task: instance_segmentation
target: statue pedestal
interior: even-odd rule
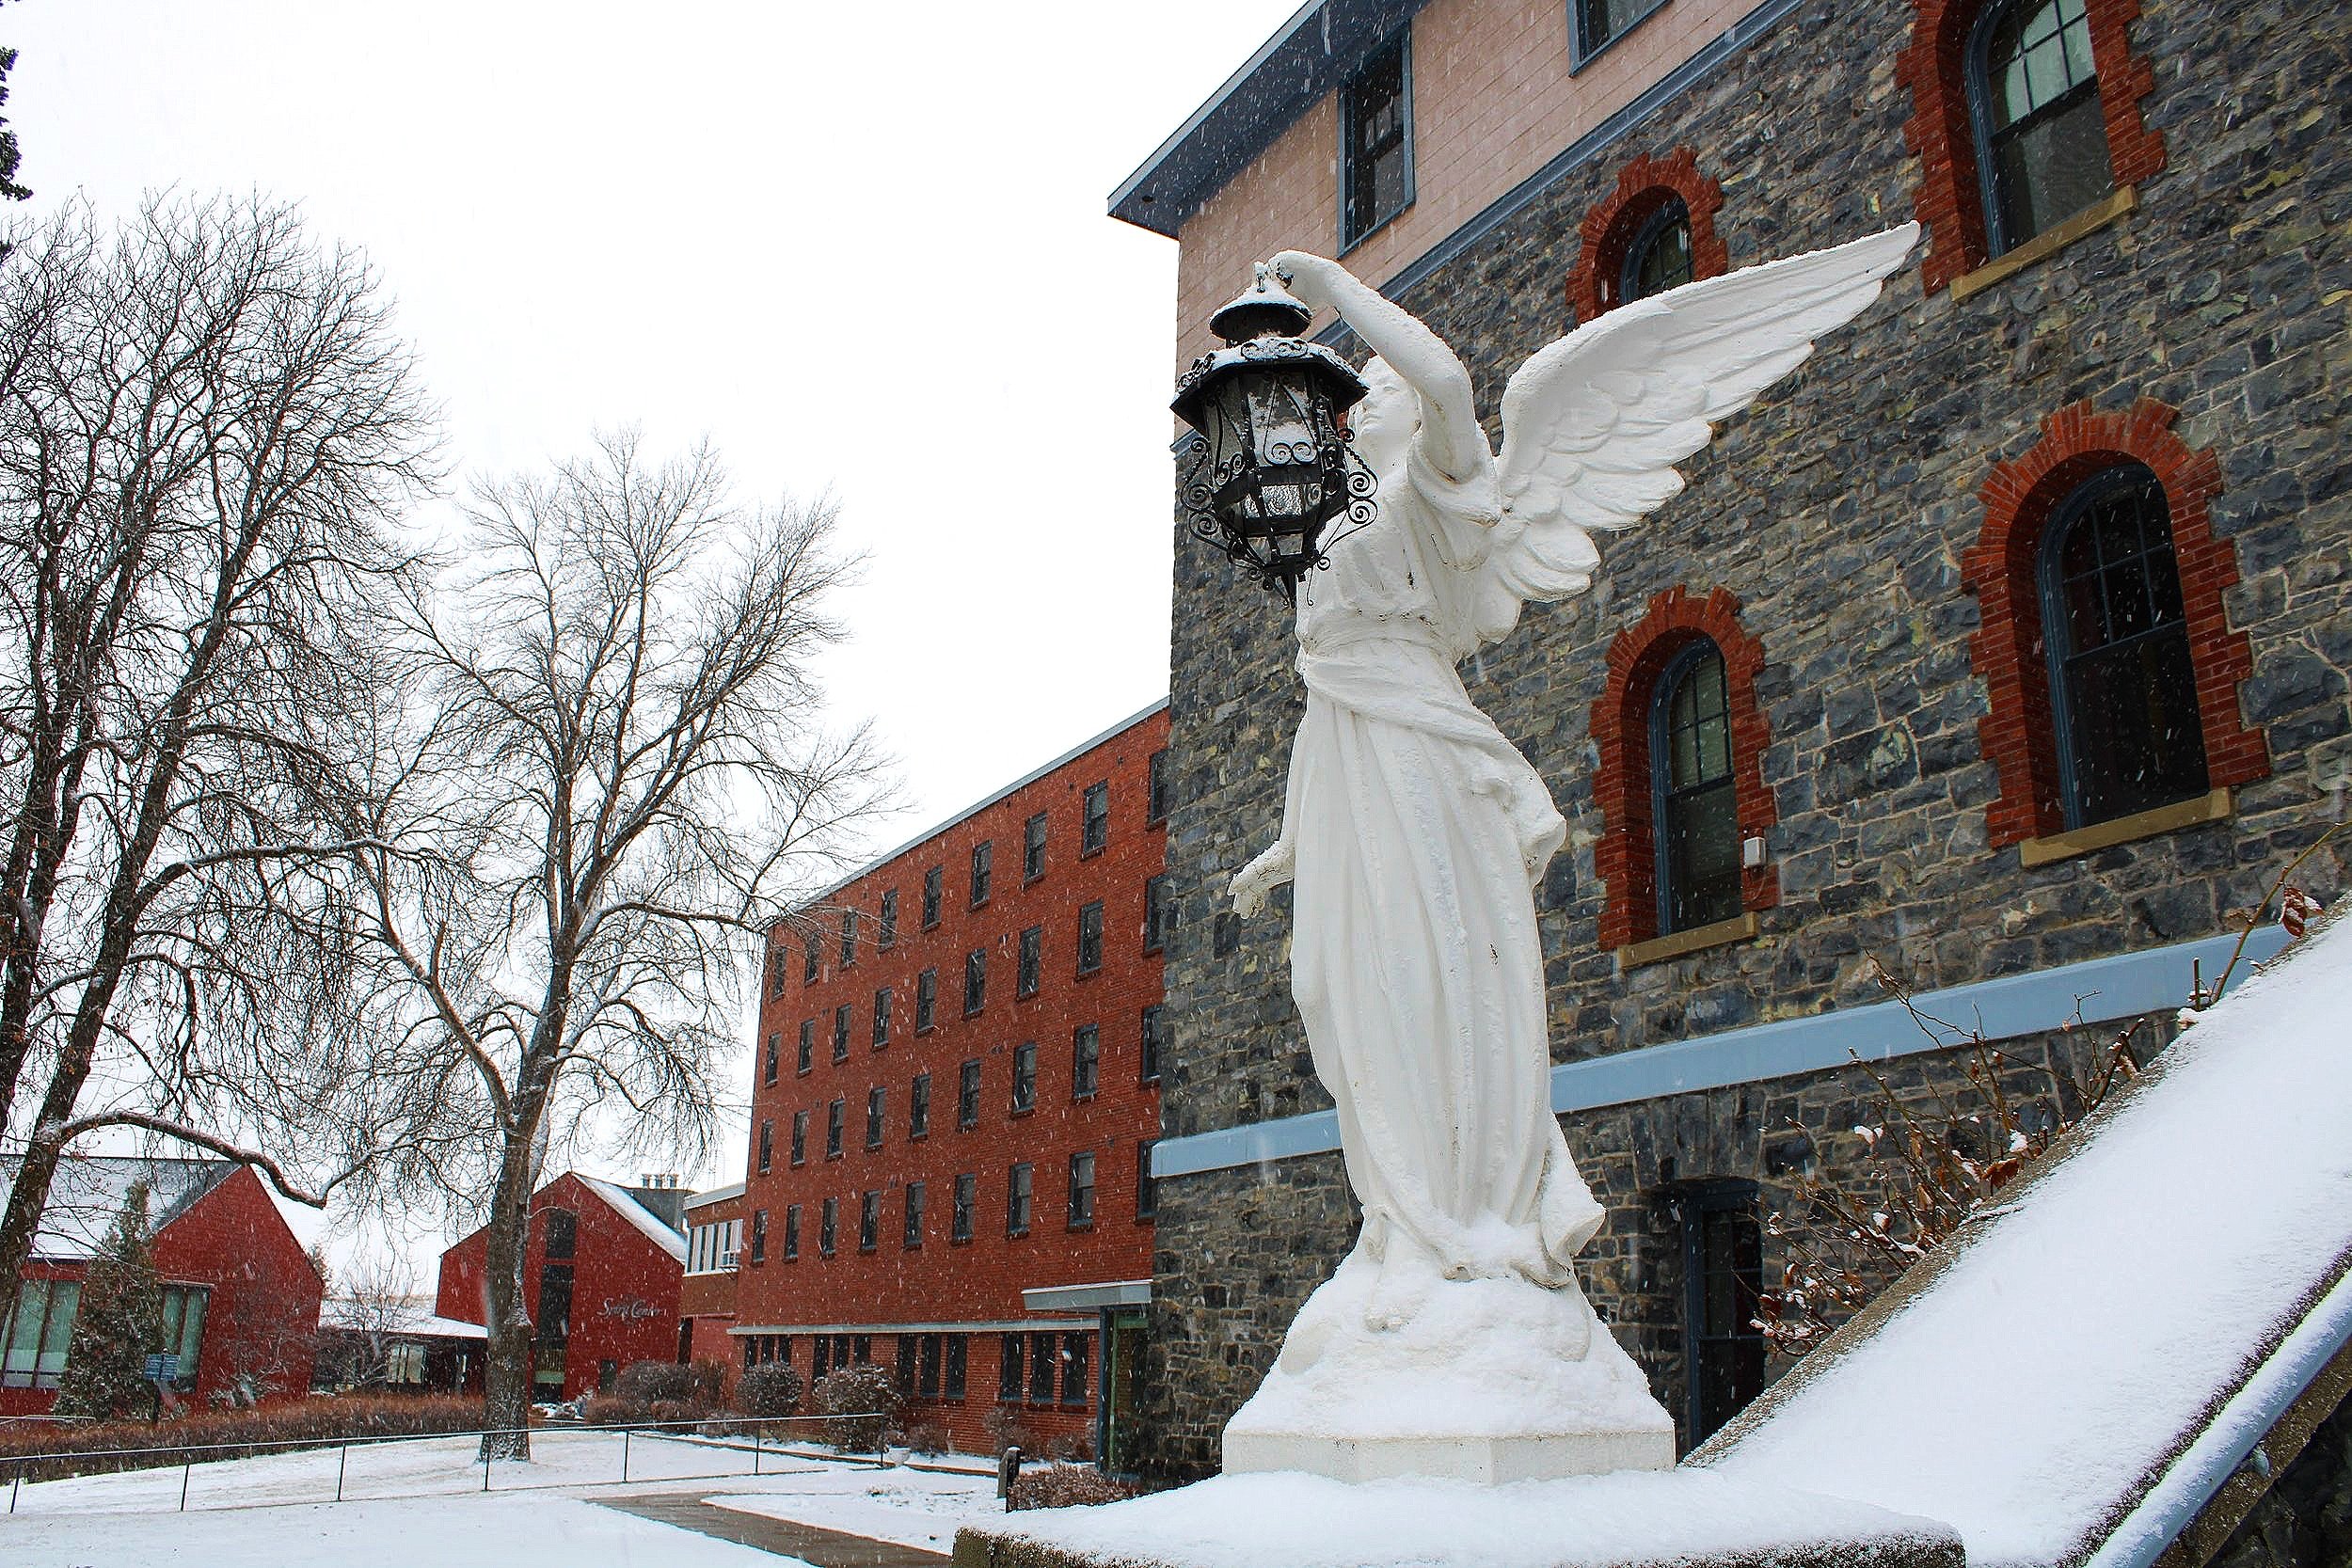
[[[1224,1430],[1223,1468],[1227,1475],[1295,1470],[1351,1482],[1413,1475],[1496,1483],[1673,1467],[1675,1427],[1639,1370],[1601,1325],[1574,1285],[1548,1290],[1518,1278],[1384,1280],[1378,1266],[1356,1254],[1301,1307],[1274,1370]]]

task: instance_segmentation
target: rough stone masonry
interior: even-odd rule
[[[1956,985],[2219,932],[2328,821],[2331,784],[2352,771],[2352,506],[2344,421],[2352,394],[2352,27],[2331,4],[2244,8],[2211,0],[2145,0],[2130,39],[2154,78],[2139,106],[2167,153],[2127,216],[1965,300],[1900,274],[1881,302],[1684,467],[1690,487],[1641,530],[1603,542],[1605,572],[1582,599],[1529,610],[1516,634],[1465,673],[1472,696],[1543,771],[1571,831],[1540,893],[1559,1062],[1883,999],[1874,964],[1914,988]],[[1960,569],[1984,521],[1987,474],[2036,444],[2045,417],[2073,403],[2120,414],[2148,397],[2178,410],[2171,433],[2219,462],[2210,521],[2236,558],[2227,618],[2251,640],[2240,714],[2268,743],[2268,773],[2237,789],[2234,817],[2026,869],[2015,847],[1990,848],[1985,812],[2002,786],[1978,736],[1989,698],[1969,646],[1980,614]],[[1753,44],[1399,296],[1470,363],[1489,428],[1507,372],[1571,325],[1564,296],[1583,220],[1631,157],[1689,146],[1724,193],[1714,219],[1734,268],[1829,244],[1912,217],[1921,165],[1903,138],[1912,101],[1895,73],[1915,21],[1914,0],[1868,0],[1833,11],[1801,5]],[[1166,955],[1174,1045],[1162,1090],[1168,1137],[1323,1108],[1287,990],[1286,904],[1246,925],[1225,909],[1225,880],[1275,832],[1299,695],[1281,603],[1245,584],[1216,552],[1179,537],[1170,676],[1177,802],[1168,857],[1184,915]],[[1598,752],[1587,730],[1612,640],[1671,587],[1730,591],[1765,657],[1755,687],[1770,733],[1761,766],[1776,820],[1766,836],[1780,892],[1756,939],[1628,970],[1600,942]],[[1214,1470],[1221,1424],[1256,1386],[1299,1303],[1344,1252],[1356,1221],[1336,1154],[1162,1181],[1145,1441],[1151,1468],[1179,1478]],[[1675,1177],[1749,1177],[1773,1210],[1799,1170],[1847,1176],[1876,1089],[1859,1071],[1832,1071],[1571,1117],[1566,1134],[1612,1222],[1586,1256],[1586,1289],[1674,1411],[1681,1410],[1680,1262],[1658,1188]],[[1949,1055],[1899,1063],[1897,1093],[1927,1098],[1963,1074]],[[2082,1040],[2003,1041],[2026,1079],[2045,1053],[2078,1061]],[[2343,857],[2328,854],[2303,879],[2325,895],[2344,885]]]

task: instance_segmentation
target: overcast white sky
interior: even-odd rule
[[[20,135],[33,217],[79,191],[104,215],[129,212],[147,188],[259,190],[301,200],[318,231],[361,245],[381,268],[445,418],[449,452],[461,471],[530,467],[581,448],[592,429],[635,421],[663,450],[709,436],[750,497],[835,494],[848,544],[869,558],[861,585],[838,606],[855,635],[829,673],[839,713],[867,719],[902,767],[907,814],[876,829],[876,848],[897,842],[1166,693],[1169,570],[1168,439],[1176,245],[1104,216],[1105,196],[1295,8],[1296,0],[860,5],[343,0],[16,0],[0,9],[0,42],[20,48],[7,115]]]

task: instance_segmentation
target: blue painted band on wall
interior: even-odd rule
[[[1558,1066],[1551,1074],[1552,1109],[1563,1114],[1840,1068],[1855,1057],[1873,1063],[1951,1047],[1976,1033],[1992,1041],[2056,1030],[2076,1020],[2090,1025],[2185,1006],[2199,970],[2210,984],[2227,963],[2238,939],[2226,935],[1915,994],[1912,1003],[1929,1025],[1923,1029],[1894,1001],[1756,1025]],[[1337,1150],[1341,1147],[1336,1113],[1326,1111],[1160,1141],[1152,1152],[1154,1177],[1188,1175]],[[2276,956],[2288,940],[2280,927],[2257,929],[2247,942],[2246,959],[2259,963]]]

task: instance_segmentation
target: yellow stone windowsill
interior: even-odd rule
[[[1703,950],[1754,939],[1760,931],[1760,919],[1753,911],[1726,920],[1621,946],[1616,951],[1621,969],[1629,969]]]
[[[1948,289],[1956,303],[1992,287],[2136,211],[2137,203],[2136,186],[2122,185],[2099,202],[2000,256],[1953,280]]]
[[[2023,841],[2019,846],[2021,864],[2028,869],[2118,845],[2231,818],[2234,812],[2233,791],[2225,786],[2200,797],[2049,836]]]

